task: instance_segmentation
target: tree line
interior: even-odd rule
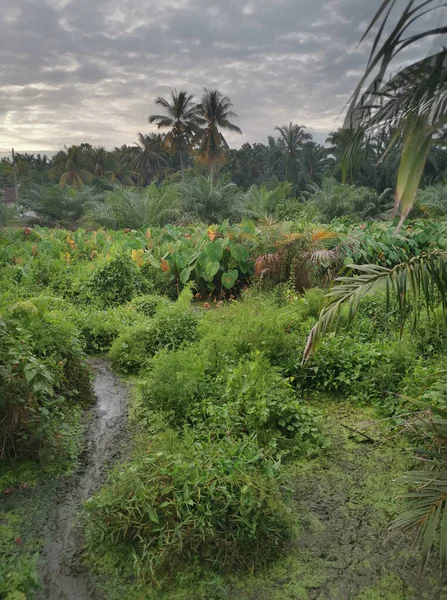
[[[217,175],[247,191],[253,185],[270,187],[282,181],[291,182],[293,196],[298,196],[329,177],[354,185],[371,188],[379,194],[390,188],[394,188],[403,144],[399,140],[389,147],[396,133],[387,127],[359,141],[356,133],[348,128],[342,128],[330,133],[324,146],[315,142],[305,126],[292,123],[274,128],[277,135],[269,136],[266,143],[244,143],[240,149],[231,149],[224,135],[225,131],[242,133],[240,128],[231,121],[237,116],[233,111],[230,98],[219,91],[205,89],[199,104],[194,102],[194,97],[185,90],[172,90],[168,98],[156,97],[155,104],[162,109],[159,114],[151,114],[147,120],[160,130],[156,133],[139,133],[136,143],[115,148],[110,151],[103,147],[84,143],[63,148],[51,158],[45,155],[26,153],[16,153],[16,165],[21,197],[29,196],[29,190],[38,185],[58,184],[61,189],[66,187],[79,189],[86,185],[92,186],[99,191],[113,189],[114,185],[144,187],[152,184],[185,181],[185,173],[209,176],[212,186]],[[443,182],[447,174],[446,132],[442,131],[437,136],[428,154],[422,182],[425,186]],[[0,164],[0,188],[13,185],[13,167],[11,158],[3,158]],[[343,171],[343,158],[349,150],[356,135],[356,154],[350,157],[349,168]]]

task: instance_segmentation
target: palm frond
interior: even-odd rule
[[[407,308],[411,302],[422,302],[430,315],[438,304],[441,303],[444,319],[444,325],[447,325],[447,251],[436,250],[413,258],[408,262],[399,264],[392,269],[377,265],[351,265],[347,267],[359,272],[359,276],[339,277],[335,280],[335,284],[325,297],[325,304],[321,312],[317,323],[310,332],[304,352],[303,361],[304,364],[313,352],[319,340],[332,328],[337,329],[340,322],[341,310],[343,306],[348,305],[348,322],[353,319],[358,309],[361,298],[374,288],[381,284],[387,286],[388,293],[395,300],[404,321]],[[418,311],[413,311],[413,325],[417,323]]]
[[[380,23],[372,48],[367,67],[352,97],[345,121],[345,128],[355,132],[348,147],[342,162],[343,178],[347,176],[350,164],[357,159],[362,141],[371,137],[380,129],[394,132],[386,153],[397,140],[403,139],[403,150],[398,175],[395,205],[395,213],[400,207],[401,219],[398,228],[411,210],[433,140],[433,135],[447,123],[447,50],[443,48],[432,55],[403,68],[397,74],[389,76],[388,71],[396,57],[411,45],[416,45],[423,39],[447,33],[447,25],[424,28],[428,14],[446,7],[446,3],[441,3],[437,0],[409,0],[386,38],[385,31],[393,18],[396,0],[384,0],[363,37],[362,42],[375,26]],[[417,30],[418,24],[422,24],[422,29]]]

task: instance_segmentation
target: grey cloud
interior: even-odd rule
[[[156,0],[4,0],[0,20],[2,34],[0,41],[0,151],[13,145],[22,150],[57,149],[62,145],[86,141],[111,147],[135,141],[137,131],[150,131],[146,116],[154,110],[153,97],[169,93],[172,87],[184,87],[199,97],[204,86],[218,88],[231,96],[244,136],[228,135],[229,142],[236,146],[246,141],[263,141],[274,132],[274,126],[293,120],[307,125],[320,142],[342,121],[336,119],[350,95],[366,62],[367,44],[359,50],[355,48],[362,31],[374,12],[375,4],[368,0]]]

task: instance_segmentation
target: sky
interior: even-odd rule
[[[318,142],[323,142],[329,132],[342,125],[343,119],[340,114],[366,66],[368,43],[358,48],[357,43],[379,5],[379,0],[2,0],[0,48],[0,154],[14,146],[17,151],[53,151],[72,144],[86,142],[108,148],[134,143],[138,132],[154,131],[156,126],[148,124],[148,115],[159,112],[154,103],[154,97],[167,95],[172,88],[186,89],[199,100],[204,87],[219,89],[231,98],[243,135],[227,134],[227,140],[233,148],[243,143],[265,142],[276,126],[293,122],[305,125]]]

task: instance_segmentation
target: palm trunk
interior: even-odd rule
[[[211,188],[213,188],[214,178],[214,168],[215,164],[213,160],[210,164],[210,180]]]
[[[184,172],[183,157],[181,149],[180,151],[180,158],[181,170],[182,180],[184,183]]]

